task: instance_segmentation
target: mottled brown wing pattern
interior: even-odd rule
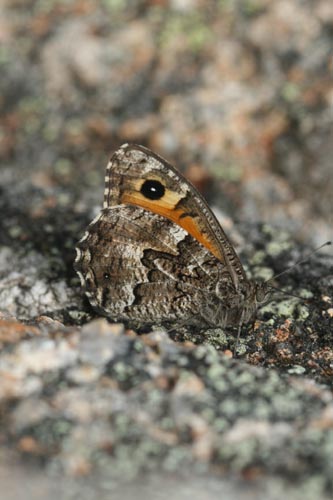
[[[84,236],[77,245],[77,255],[75,267],[90,302],[95,309],[115,321],[124,321],[135,326],[163,323],[187,323],[203,328],[210,326],[236,326],[251,319],[256,309],[258,285],[248,280],[236,253],[214,215],[203,198],[181,174],[164,160],[142,146],[124,145],[114,153],[107,167],[105,180],[104,209],[89,226]],[[262,286],[260,290],[261,297],[265,291]]]
[[[171,165],[165,160],[146,148],[136,145],[123,145],[112,156],[106,170],[104,200],[104,209],[121,204],[129,204],[142,207],[167,218],[183,228],[205,247],[220,261],[226,265],[236,289],[242,282],[247,280],[243,267],[234,249],[212,211],[200,193]],[[148,181],[157,181],[164,189],[164,195],[160,198],[154,199],[148,198],[143,194],[142,189]]]
[[[224,265],[218,262],[204,247],[177,225],[159,215],[153,214],[141,208],[129,206],[118,206],[111,209],[104,209],[99,216],[89,227],[87,232],[77,246],[78,258],[75,266],[91,303],[95,308],[113,319],[125,321],[137,325],[186,321],[191,324],[205,326],[209,325],[209,318],[205,318],[205,311],[214,308],[219,309],[221,302],[217,300],[215,293],[216,283],[224,277],[225,289],[232,289],[232,283]]]

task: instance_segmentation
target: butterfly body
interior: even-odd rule
[[[90,302],[97,311],[115,321],[123,321],[134,326],[143,326],[153,324],[187,324],[202,328],[217,326],[236,326],[253,318],[257,305],[257,300],[267,292],[263,287],[247,279],[242,266],[233,248],[215,217],[202,197],[173,167],[152,152],[140,146],[123,145],[112,157],[106,171],[104,201],[104,208],[91,224],[77,246],[77,255],[75,266]]]

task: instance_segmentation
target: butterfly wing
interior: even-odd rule
[[[183,228],[198,241],[222,263],[227,267],[236,291],[247,279],[243,267],[234,249],[216,218],[200,193],[173,167],[162,158],[142,146],[125,144],[116,151],[111,158],[106,170],[104,200],[104,209],[121,204],[138,206],[167,218]]]
[[[250,318],[255,308],[255,287],[247,278],[237,255],[214,215],[203,198],[185,178],[164,160],[142,146],[124,145],[114,153],[107,167],[105,182],[104,209],[90,225],[87,232],[78,245],[75,266],[92,305],[103,314],[115,320],[126,321],[136,326],[156,323],[185,322],[201,327],[209,325],[234,325]]]
[[[117,206],[112,208],[104,209],[96,220],[91,223],[85,235],[77,246],[76,270],[80,276],[86,292],[93,307],[114,320],[127,321],[134,325],[142,325],[184,321],[201,326],[219,323],[223,315],[221,304],[215,293],[216,283],[224,280],[225,294],[233,288],[230,276],[225,267],[208,251],[182,228],[165,218],[139,207],[127,206]]]

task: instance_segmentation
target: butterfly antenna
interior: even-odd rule
[[[292,269],[307,261],[317,252],[323,248],[323,247],[332,245],[332,241],[327,241],[316,248],[296,262],[287,269],[267,280],[266,279],[266,283],[267,283],[287,273]]]
[[[304,302],[311,300],[309,299],[311,298],[307,298],[301,297],[295,294],[293,294],[277,287],[270,285],[270,287],[269,288],[275,291],[280,292],[286,295],[291,297],[296,298]]]

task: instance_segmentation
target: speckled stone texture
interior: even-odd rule
[[[0,7],[0,453],[1,500],[54,499],[149,500],[173,498],[178,500],[257,499],[325,500],[333,495],[333,413],[332,390],[333,360],[333,260],[330,246],[274,281],[277,287],[301,298],[291,297],[280,291],[259,312],[255,328],[245,328],[236,347],[235,332],[216,329],[194,336],[190,329],[163,332],[157,326],[143,335],[97,317],[83,296],[73,269],[74,246],[102,204],[104,171],[110,152],[125,142],[143,143],[178,166],[208,199],[239,252],[250,276],[264,280],[284,271],[332,235],[332,38],[333,12],[331,0],[258,0],[242,2],[188,0],[119,2],[112,0],[2,1]]]

